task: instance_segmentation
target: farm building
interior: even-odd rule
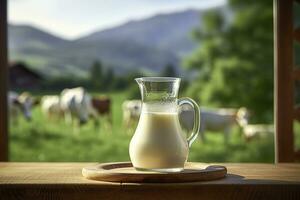
[[[19,89],[34,89],[39,88],[40,84],[42,80],[42,76],[36,72],[29,68],[23,63],[19,62],[15,63],[11,63],[9,66],[9,79],[10,89],[14,89],[12,90]]]

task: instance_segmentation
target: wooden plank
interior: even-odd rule
[[[217,163],[217,165],[223,165],[227,167],[228,171],[228,175],[226,178],[214,181],[210,181],[187,183],[166,183],[162,184],[156,183],[147,184],[143,183],[114,183],[88,180],[82,177],[81,172],[83,167],[97,164],[95,163],[0,163],[0,196],[4,199],[106,199],[300,199],[300,164],[235,164]],[[194,165],[202,166],[208,164],[194,163]]]
[[[298,42],[300,43],[300,27],[299,27],[295,29],[294,32],[294,39]]]
[[[274,57],[274,70],[275,88],[274,95],[275,127],[275,150],[276,162],[290,162],[294,160],[294,155],[293,124],[293,86],[294,82],[292,77],[293,63],[293,11],[293,0],[274,0],[275,17],[274,18],[274,36],[275,40]]]
[[[8,159],[8,139],[7,106],[7,79],[8,75],[7,60],[7,4],[6,0],[0,0],[0,161],[7,161]]]
[[[27,184],[31,185],[36,184],[51,185],[64,184],[77,185],[75,184],[92,185],[96,185],[113,186],[120,185],[120,183],[116,183],[96,181],[85,179],[82,175],[82,170],[84,167],[96,165],[98,163],[35,163],[31,162],[27,163],[19,162],[2,162],[0,165],[0,186],[11,184],[23,185]],[[229,174],[235,174],[236,176],[229,178],[222,179],[214,181],[207,181],[188,184],[207,184],[212,185],[219,184],[223,185],[238,184],[254,184],[252,183],[275,184],[281,183],[290,184],[300,184],[300,164],[298,163],[263,164],[249,163],[199,163],[193,162],[192,165],[201,168],[208,165],[221,165],[226,166]],[[123,183],[121,184],[133,185],[131,184]],[[167,185],[174,185],[172,184],[166,184]]]

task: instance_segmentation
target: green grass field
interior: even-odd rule
[[[10,160],[13,161],[76,161],[111,162],[109,161],[125,161],[129,160],[128,147],[131,137],[134,132],[135,126],[129,129],[122,126],[122,113],[121,106],[126,97],[125,93],[115,93],[110,95],[113,102],[113,123],[110,127],[108,120],[104,118],[100,120],[100,127],[96,129],[91,121],[82,127],[79,133],[73,133],[73,128],[69,125],[65,124],[63,120],[49,120],[43,116],[39,107],[36,107],[33,111],[33,122],[28,122],[20,118],[18,124],[14,124],[10,123]],[[207,141],[203,144],[199,139],[194,143],[190,151],[189,161],[206,162],[274,162],[274,144],[272,136],[265,138],[254,139],[250,142],[246,143],[241,134],[241,130],[237,127],[232,132],[229,143],[226,146],[223,141],[223,137],[222,133],[207,133]],[[297,144],[300,144],[298,139]]]

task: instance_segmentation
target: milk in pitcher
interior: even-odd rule
[[[168,171],[178,171],[182,170],[187,159],[188,153],[188,145],[186,139],[183,137],[181,128],[179,122],[178,115],[176,107],[172,110],[170,105],[165,106],[165,109],[157,108],[158,106],[152,105],[152,107],[156,107],[156,109],[149,109],[150,105],[143,104],[144,109],[141,114],[138,126],[130,144],[130,154],[131,160],[136,168],[140,169],[149,168],[156,170],[168,169]]]

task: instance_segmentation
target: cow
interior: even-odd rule
[[[222,131],[224,134],[224,139],[225,143],[228,143],[228,138],[231,130],[234,125],[238,125],[241,127],[245,126],[248,122],[249,113],[246,108],[243,107],[239,109],[226,109],[224,108],[220,109],[216,109],[200,108],[200,136],[203,141],[205,141],[205,137],[204,132],[207,131]],[[194,118],[194,112],[192,108],[188,106],[182,106],[179,111],[179,115],[180,121],[184,129],[190,130],[193,128]]]
[[[266,137],[274,134],[274,125],[272,124],[248,124],[244,126],[243,127],[243,133],[245,138],[247,142],[256,137]]]
[[[75,121],[73,120],[78,120],[80,125],[85,124],[88,120],[90,116],[95,119],[94,120],[97,125],[97,121],[98,115],[92,105],[92,100],[91,96],[87,93],[85,89],[81,87],[80,87],[69,89],[65,89],[61,92],[60,97],[60,108],[61,108],[63,113],[64,113],[66,123],[72,123]]]
[[[11,91],[9,91],[8,96],[8,103],[9,113],[12,119],[17,119],[20,112],[21,112],[27,121],[31,121],[32,117],[32,113],[31,111],[33,106],[38,104],[39,102],[39,101],[33,98],[28,92],[24,92],[19,95],[15,92]]]
[[[107,116],[110,123],[111,124],[112,124],[111,107],[111,99],[107,97],[93,97],[92,100],[92,104],[93,108],[97,111],[98,115],[103,116]]]
[[[53,118],[59,119],[59,118],[64,116],[63,112],[60,105],[60,97],[57,95],[46,95],[41,98],[41,104],[42,112],[50,119],[55,119]]]
[[[123,124],[127,127],[128,127],[133,123],[137,121],[138,121],[141,111],[141,101],[139,100],[127,100],[122,103],[123,116]]]

